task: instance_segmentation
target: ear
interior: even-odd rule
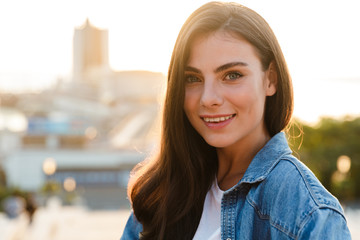
[[[266,84],[265,88],[266,92],[266,96],[272,96],[276,93],[277,89],[278,79],[278,75],[275,63],[272,61],[266,71]]]

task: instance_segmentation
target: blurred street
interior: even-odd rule
[[[16,219],[12,220],[7,219],[5,215],[0,215],[0,240],[77,240],[81,239],[92,240],[102,240],[106,239],[113,240],[120,239],[128,217],[130,213],[128,209],[116,210],[104,210],[90,211],[80,206],[60,206],[55,200],[45,208],[41,208],[36,212],[33,223],[29,226],[27,216],[22,216]],[[357,227],[360,226],[360,209],[344,208],[353,240],[360,240],[360,229]]]
[[[121,210],[101,210],[91,211],[79,206],[60,206],[55,202],[53,202],[45,208],[39,208],[34,216],[34,220],[30,226],[27,216],[23,215],[15,219],[9,219],[2,213],[0,213],[0,240],[74,240],[85,239],[89,240],[116,239],[120,239],[124,227],[128,218],[130,211],[125,209]]]
[[[353,209],[349,208],[345,208],[345,215],[347,219],[349,230],[350,228],[351,235],[353,240],[360,240],[360,227],[359,229],[360,223],[360,210],[359,208]]]

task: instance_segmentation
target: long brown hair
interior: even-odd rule
[[[129,185],[129,193],[135,215],[144,227],[140,239],[192,239],[195,233],[201,217],[205,197],[215,177],[218,165],[216,152],[215,148],[207,144],[191,125],[186,116],[183,109],[185,91],[184,86],[184,72],[190,53],[192,41],[200,35],[222,30],[241,36],[251,43],[256,49],[261,61],[264,70],[268,68],[271,62],[275,64],[278,78],[277,85],[277,93],[266,100],[265,115],[265,124],[271,136],[283,130],[288,124],[292,115],[293,103],[292,84],[282,52],[275,36],[270,27],[262,17],[250,9],[235,3],[209,2],[198,9],[187,19],[179,34],[173,52],[168,73],[168,83],[164,107],[161,145],[159,155],[137,172],[135,181]]]

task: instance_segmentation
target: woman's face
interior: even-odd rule
[[[219,31],[214,33],[196,38],[191,47],[190,57],[185,70],[185,93],[184,110],[191,124],[209,145],[219,148],[225,148],[248,141],[261,140],[258,138],[268,137],[264,121],[264,109],[266,96],[273,95],[276,91],[276,73],[272,73],[272,66],[264,72],[259,58],[254,47],[247,41],[239,37],[234,37],[230,34],[223,31]]]

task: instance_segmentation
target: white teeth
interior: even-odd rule
[[[222,117],[212,118],[208,118],[206,117],[202,119],[206,122],[212,122],[210,123],[215,122],[222,122],[229,119],[233,117],[233,115],[228,115],[230,116]]]

